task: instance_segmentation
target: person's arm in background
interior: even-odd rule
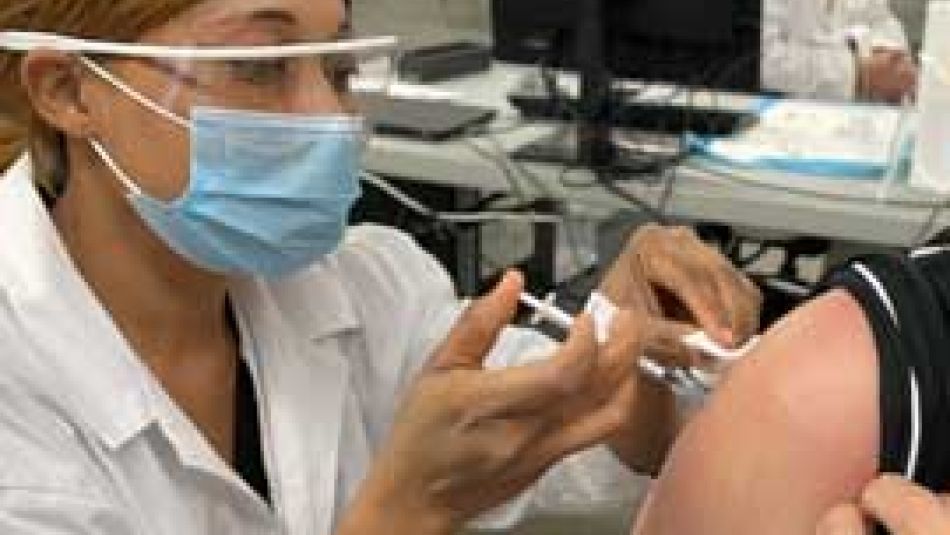
[[[763,5],[762,60],[762,88],[800,97],[845,100],[857,99],[897,102],[906,94],[911,93],[916,85],[916,68],[908,52],[907,41],[900,21],[895,17],[886,0],[833,0],[829,2],[814,0],[765,0]]]
[[[908,40],[902,24],[893,11],[888,0],[837,0],[838,11],[837,17],[845,28],[850,28],[862,38],[866,38],[868,48],[884,48],[906,52],[910,51]]]
[[[821,516],[833,505],[853,500],[877,473],[879,446],[878,369],[874,341],[860,306],[846,292],[836,291],[824,295],[789,315],[765,335],[755,352],[738,364],[701,412],[690,423],[678,439],[635,527],[635,535],[677,535],[687,533],[725,535],[753,533],[800,535],[813,533]]]
[[[839,0],[837,18],[853,40],[858,57],[857,65],[856,92],[858,97],[869,100],[898,103],[907,95],[913,95],[916,90],[918,69],[910,52],[907,38],[902,24],[892,10],[887,0],[857,0],[843,1]]]
[[[843,32],[836,28],[823,0],[763,0],[761,77],[763,89],[769,90],[800,97],[849,100],[854,98],[858,80],[854,55]]]

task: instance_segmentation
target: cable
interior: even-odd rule
[[[684,139],[679,138],[679,151],[674,156],[658,156],[647,161],[638,169],[625,171],[638,176],[656,174],[665,177],[665,184],[658,208],[654,208],[645,201],[628,192],[616,187],[612,182],[622,178],[617,174],[620,170],[616,168],[612,169],[610,174],[600,174],[591,185],[600,183],[608,191],[622,198],[661,221],[665,218],[666,207],[671,195],[677,176],[674,170],[690,153]],[[541,75],[551,101],[558,107],[562,96],[555,81],[542,65]],[[586,185],[582,183],[570,183],[566,178],[571,168],[570,164],[566,163],[557,180],[565,187],[574,187]],[[671,104],[684,90],[684,86],[678,86],[665,98]],[[690,115],[694,112],[692,104],[693,92],[689,91],[690,104],[684,117],[684,127],[688,125]],[[746,59],[742,57],[742,61],[736,61],[734,66],[725,69],[719,76],[724,77],[726,73],[731,73],[737,66],[745,63]],[[700,80],[710,78],[715,65],[699,75]],[[608,96],[608,103],[622,93],[613,88]],[[615,113],[607,117],[610,124],[616,124],[619,116]],[[576,121],[577,111],[565,106],[565,110]],[[621,106],[608,106],[614,110],[620,110]],[[633,152],[630,145],[626,147],[618,147]],[[649,155],[641,151],[636,151],[645,156]]]
[[[513,194],[524,202],[527,202],[528,197],[518,177],[513,173],[511,168],[507,164],[500,155],[495,154],[479,145],[470,139],[462,139],[462,143],[474,153],[492,163],[500,170],[511,188]]]
[[[719,73],[712,77],[713,69],[706,71],[706,79],[700,81],[700,85],[714,89],[728,82],[729,78],[745,65],[753,61],[759,61],[760,57],[759,53],[750,53],[739,57],[727,64]],[[711,93],[713,96],[713,103],[712,108],[717,109],[722,109],[719,105],[719,98],[722,92],[720,91],[715,91]]]
[[[534,187],[542,197],[553,198],[554,196],[541,177],[526,167],[523,162],[520,162],[511,157],[498,138],[492,135],[489,135],[484,138],[492,145],[501,161],[520,176],[530,181]]]
[[[474,139],[505,134],[524,128],[529,125],[523,118],[518,117],[509,124],[498,126],[494,125],[490,127],[486,125],[474,126],[458,135],[455,139]]]
[[[740,256],[741,251],[739,250],[744,242],[743,240],[739,240],[739,246],[729,257],[738,268],[743,269],[749,268],[753,264],[762,259],[769,251],[772,247],[771,243],[767,241],[762,241],[757,244],[757,249],[750,254],[744,256]]]
[[[692,124],[692,117],[697,111],[695,104],[695,85],[716,87],[727,80],[738,69],[750,61],[758,58],[758,54],[750,53],[738,58],[726,65],[723,69],[719,70],[720,64],[714,64],[697,76],[694,83],[676,87],[663,101],[659,101],[656,105],[661,105],[665,102],[670,105],[674,105],[675,100],[683,93],[687,93],[687,103],[680,127],[685,130]],[[685,138],[681,136],[679,140],[679,150],[676,155],[665,157],[657,157],[656,161],[652,162],[653,169],[644,170],[664,175],[665,181],[663,191],[655,209],[656,213],[664,217],[677,179],[676,169],[689,155],[690,151],[686,143]],[[712,107],[718,109],[718,101]],[[718,93],[714,93],[714,98],[718,99]],[[709,127],[717,126],[710,122]],[[641,200],[638,205],[646,204]]]
[[[679,139],[679,150],[676,155],[665,157],[657,157],[656,161],[652,163],[657,174],[662,175],[664,184],[660,199],[655,210],[660,215],[665,217],[668,204],[671,198],[677,177],[676,168],[689,156],[689,149],[686,144],[685,139],[682,135]],[[676,86],[666,98],[655,105],[662,106],[664,102],[669,105],[674,105],[676,99],[685,92],[688,98],[683,117],[683,121],[680,127],[685,130],[692,123],[691,118],[696,111],[696,106],[694,105],[695,93],[692,83],[685,86]],[[751,54],[737,60],[731,65],[724,69],[713,81],[718,84],[720,79],[724,79],[727,74],[731,74],[736,68],[748,61]],[[708,80],[719,65],[713,65],[697,77],[697,81],[701,86]]]
[[[556,74],[549,68],[548,63],[558,63],[558,57],[562,57],[560,63],[565,63],[566,52],[555,45],[551,51],[550,57],[545,56],[538,65],[543,86],[553,107],[553,113],[555,117],[567,116],[571,124],[576,124],[580,117],[580,110],[571,102],[570,97],[563,94],[557,81]],[[631,175],[640,175],[654,174],[668,166],[670,162],[659,159],[655,161],[646,162],[638,169],[632,171]],[[567,185],[563,179],[570,171],[575,164],[566,162],[559,175],[559,181]],[[520,170],[522,175],[531,178],[537,176],[529,172],[519,163],[512,160],[514,166]],[[607,101],[609,109],[620,109],[609,105],[617,91],[612,88]],[[607,119],[611,124],[616,123],[616,115],[608,115]],[[543,187],[543,182],[536,178],[535,183]],[[629,146],[625,148],[630,152],[633,152]],[[591,181],[591,185],[597,183]]]
[[[377,188],[414,213],[421,216],[445,223],[462,224],[472,224],[504,221],[525,222],[539,224],[559,224],[564,221],[564,217],[557,215],[527,212],[523,213],[513,212],[442,212],[431,209],[397,188],[381,177],[373,173],[363,171],[360,176],[361,180]]]
[[[949,199],[935,206],[934,206],[924,223],[912,239],[909,246],[913,248],[919,247],[925,243],[934,227],[936,222],[941,214],[945,211],[950,203],[950,199]]]
[[[468,127],[452,138],[454,140],[478,138],[509,133],[524,128],[530,124],[522,116],[505,116],[499,115],[487,123],[483,124],[474,124]],[[495,124],[502,118],[511,120],[509,124]]]
[[[593,169],[593,172],[596,180],[605,190],[627,202],[645,214],[655,222],[664,225],[669,225],[668,219],[654,207],[644,200],[616,185],[614,179],[608,176],[609,171]]]
[[[465,145],[472,151],[495,164],[500,169],[511,186],[516,195],[521,201],[526,203],[530,201],[530,197],[525,191],[520,179],[528,180],[534,188],[537,197],[554,199],[555,197],[541,177],[529,170],[523,165],[512,158],[510,156],[496,137],[489,135],[483,138],[490,143],[494,152],[479,145],[470,140],[464,141]]]
[[[527,168],[524,164],[513,159],[494,135],[488,135],[484,138],[490,143],[496,152],[501,163],[507,165],[509,169],[516,173],[521,177],[530,181],[541,198],[556,199],[553,193],[541,177]],[[569,222],[570,214],[565,211],[559,214],[562,218],[562,225],[575,266],[580,269],[584,263],[581,258],[579,245]],[[564,203],[556,203],[555,207],[561,207]]]
[[[555,117],[560,117],[563,111],[570,119],[570,124],[577,124],[580,117],[580,111],[571,104],[570,97],[561,93],[556,74],[545,64],[549,61],[557,63],[559,55],[562,63],[567,54],[564,48],[563,34],[549,57],[543,57],[539,65],[539,74],[548,97],[552,102],[554,108],[553,112]],[[558,182],[575,166],[571,162],[565,162],[559,174]]]
[[[677,175],[678,166],[670,166],[666,171],[667,176],[664,185],[660,198],[657,204],[657,211],[665,217],[667,214],[669,203],[672,198],[678,174]]]

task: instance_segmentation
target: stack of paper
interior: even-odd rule
[[[705,138],[691,136],[690,142],[697,151],[721,162],[745,167],[764,168],[789,172],[833,177],[880,178],[891,162],[900,125],[906,112],[901,108],[885,106],[845,104],[795,100],[777,100],[764,103],[759,122],[754,126],[734,136],[721,138]]]

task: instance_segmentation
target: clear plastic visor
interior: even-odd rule
[[[98,76],[126,93],[132,92],[187,121],[194,107],[208,107],[257,112],[305,114],[360,114],[359,101],[365,96],[386,94],[393,80],[395,38],[385,37],[269,46],[209,47],[171,46],[130,43],[108,43],[26,32],[0,32],[0,48],[11,50],[55,49],[77,54],[85,66]]]

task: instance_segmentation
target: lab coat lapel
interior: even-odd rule
[[[49,389],[62,393],[53,403],[93,429],[108,447],[117,448],[143,429],[153,418],[142,385],[147,372],[73,265],[32,183],[32,166],[28,157],[22,157],[0,180],[0,228],[4,234],[0,251],[0,314],[19,330],[19,339],[31,343],[29,354],[36,360],[29,360],[26,355],[16,355],[23,369],[13,370],[26,378],[56,384]]]
[[[247,322],[254,347],[252,365],[260,391],[264,453],[270,476],[276,506],[294,535],[330,535],[332,527],[338,474],[338,459],[346,386],[348,382],[348,366],[343,356],[338,338],[330,336],[315,339],[296,328],[263,285],[258,285],[248,291],[239,292],[236,297],[240,311]]]

